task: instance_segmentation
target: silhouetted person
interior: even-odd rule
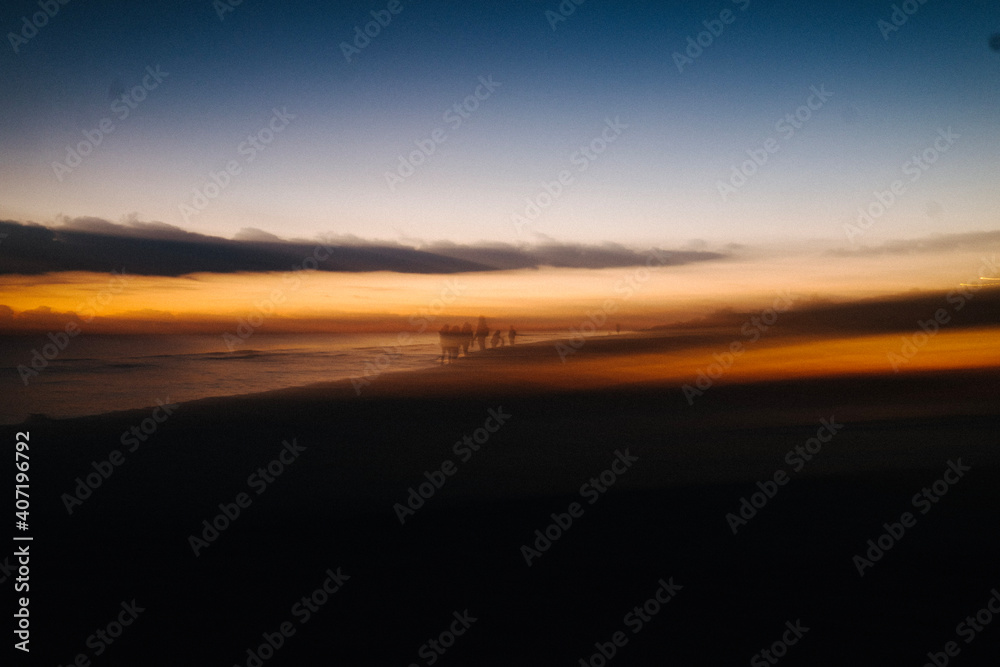
[[[508,336],[508,341],[511,346],[515,345],[516,336],[517,338],[517,333],[512,324],[509,329]]]
[[[492,348],[503,347],[504,345],[504,341],[500,330],[499,329],[494,332],[491,342]]]
[[[462,325],[461,334],[461,345],[464,355],[468,357],[469,351],[469,346],[473,343],[474,335],[472,327],[470,323],[467,321]]]
[[[451,328],[451,329],[448,335],[448,346],[447,350],[449,362],[452,362],[458,358],[460,346],[461,346],[462,336],[460,328],[456,325]]]
[[[620,323],[617,323],[616,326],[616,333],[619,334],[621,329]]]
[[[486,351],[486,341],[489,334],[489,329],[487,325],[485,317],[481,316],[480,315],[475,332],[475,340],[478,341],[480,351]]]
[[[441,363],[443,366],[448,356],[450,340],[450,326],[445,323],[439,331],[441,354]]]

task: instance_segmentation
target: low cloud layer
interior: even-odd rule
[[[337,272],[389,271],[403,273],[455,273],[537,268],[541,266],[594,269],[639,266],[652,262],[662,266],[723,259],[727,255],[704,251],[657,251],[656,256],[615,244],[592,245],[549,243],[533,246],[502,244],[457,245],[443,242],[417,247],[345,237],[328,241],[284,240],[260,230],[245,229],[233,240],[193,233],[165,223],[136,221],[120,224],[97,218],[74,218],[55,228],[0,220],[0,274],[34,275],[62,271],[108,272],[123,268],[133,275],[178,276],[194,273],[221,273],[287,271],[316,259],[319,270]]]
[[[966,327],[1000,327],[1000,282],[984,281],[977,284],[961,285],[950,291],[919,294],[906,294],[841,303],[827,303],[809,302],[793,305],[791,309],[776,315],[775,330],[766,332],[769,337],[784,335],[818,337],[851,336],[920,331],[922,322],[926,330],[940,328],[949,330]],[[728,330],[738,339],[744,335],[741,331],[749,322],[752,331],[761,320],[761,311],[743,312],[724,310],[698,319],[675,324],[652,327],[653,330]],[[940,318],[936,325],[934,321],[936,316]]]
[[[957,251],[995,250],[1000,248],[1000,230],[988,231],[932,235],[926,238],[907,240],[892,240],[876,245],[868,246],[860,245],[855,248],[830,250],[828,254],[842,257],[865,256],[900,255]]]

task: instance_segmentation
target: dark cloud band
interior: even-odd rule
[[[657,265],[678,265],[725,258],[724,254],[702,251],[639,251],[615,244],[592,245],[549,243],[533,246],[498,244],[457,245],[443,242],[417,247],[347,238],[318,241],[296,240],[288,241],[254,230],[245,230],[232,240],[189,232],[165,223],[139,222],[120,224],[97,218],[74,218],[55,228],[0,220],[0,269],[0,273],[33,275],[62,271],[106,272],[124,267],[133,275],[177,276],[195,273],[223,273],[287,271],[308,261],[318,260],[318,270],[337,272],[459,273],[538,268],[542,266],[596,269],[647,265],[653,256]]]

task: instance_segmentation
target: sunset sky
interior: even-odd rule
[[[40,577],[29,615],[45,664],[202,665],[363,664],[550,665],[757,664],[791,654],[781,665],[918,665],[952,651],[957,620],[976,611],[997,581],[1000,448],[1000,0],[0,0],[0,425],[17,436],[16,540],[36,539]],[[1000,627],[966,650],[959,667],[998,647]],[[20,645],[27,651],[28,598],[21,598]],[[149,608],[134,631],[121,619]]]
[[[999,245],[996,155],[1000,152],[1000,54],[988,47],[991,33],[1000,30],[1000,7],[991,2],[926,3],[893,31],[891,3],[846,2],[584,3],[560,21],[557,1],[449,6],[423,2],[387,4],[247,1],[220,15],[208,0],[167,8],[144,3],[68,3],[34,32],[22,19],[39,11],[36,2],[7,2],[0,16],[7,42],[0,56],[5,95],[0,96],[0,221],[0,328],[47,328],[102,292],[116,269],[132,277],[99,312],[101,318],[191,329],[198,321],[230,322],[279,289],[276,328],[398,328],[461,283],[442,316],[468,317],[484,311],[550,328],[566,328],[610,298],[634,328],[681,320],[730,305],[753,308],[787,289],[811,298],[851,299],[918,290],[946,290],[973,278]],[[337,252],[292,288],[283,277],[321,242]],[[670,263],[638,275],[653,249],[674,254]],[[386,22],[366,43],[354,31],[379,18]],[[376,251],[339,262],[343,247]],[[246,259],[285,246],[271,261]],[[861,227],[860,209],[873,216]]]

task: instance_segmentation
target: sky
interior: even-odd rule
[[[335,294],[338,309],[383,293],[364,313],[397,313],[433,299],[445,278],[416,279],[406,273],[493,272],[492,294],[530,295],[534,312],[555,312],[538,291],[561,285],[596,304],[654,249],[686,254],[660,288],[644,291],[651,304],[763,299],[793,282],[815,294],[872,295],[910,289],[947,289],[997,248],[1000,52],[990,48],[990,36],[1000,31],[1000,5],[987,1],[907,3],[908,15],[891,3],[728,0],[694,3],[527,0],[504,3],[354,2],[195,1],[169,4],[69,1],[47,18],[36,1],[11,0],[0,11],[0,118],[0,217],[12,238],[0,238],[0,302],[17,311],[68,306],[58,293],[64,278],[39,278],[38,273],[89,272],[73,277],[97,291],[119,267],[174,286],[162,294],[142,291],[148,309],[179,312],[175,290],[199,275],[199,317],[235,294],[229,271],[255,273],[237,285],[267,294],[292,256],[321,239],[341,249],[303,308],[319,309]],[[339,286],[359,283],[352,271],[367,271],[368,296],[344,297]],[[879,251],[928,242],[918,254]],[[175,255],[191,251],[203,263],[177,263]],[[43,245],[80,251],[51,254]]]
[[[156,221],[230,238],[246,226],[297,238],[329,233],[384,240],[530,242],[545,238],[576,242],[677,243],[699,238],[716,242],[843,237],[843,225],[898,178],[909,190],[880,220],[870,239],[911,238],[929,233],[983,230],[995,225],[998,86],[1000,54],[988,48],[989,35],[1000,30],[1000,9],[992,2],[928,2],[886,39],[877,21],[891,19],[891,4],[774,2],[627,3],[585,2],[563,21],[549,22],[558,2],[461,3],[404,2],[364,48],[344,53],[356,32],[387,4],[246,1],[220,15],[208,0],[166,7],[148,3],[67,3],[30,39],[2,49],[0,218],[49,224],[79,216]],[[904,164],[933,145],[939,131],[951,129],[958,137],[918,180],[903,174]],[[719,184],[771,138],[777,149],[736,192],[720,193]],[[4,33],[15,32],[38,5],[21,0],[5,4],[0,20]],[[241,171],[201,211],[197,194],[233,160]],[[830,93],[798,128],[777,123],[809,101],[814,89]],[[688,37],[722,26],[709,45],[679,67],[673,54],[689,51]],[[71,170],[52,166],[72,159],[67,148],[88,141],[85,131],[101,142]],[[534,218],[529,202],[547,204],[545,183],[558,183],[560,172],[569,172],[569,184]],[[271,124],[281,127],[259,151],[243,142]],[[617,126],[603,152],[579,153],[602,135],[609,121]],[[423,141],[427,147],[412,175],[399,163]],[[453,110],[471,95],[470,112]],[[102,119],[111,119],[111,132],[99,132]],[[725,10],[731,23],[714,23]]]

